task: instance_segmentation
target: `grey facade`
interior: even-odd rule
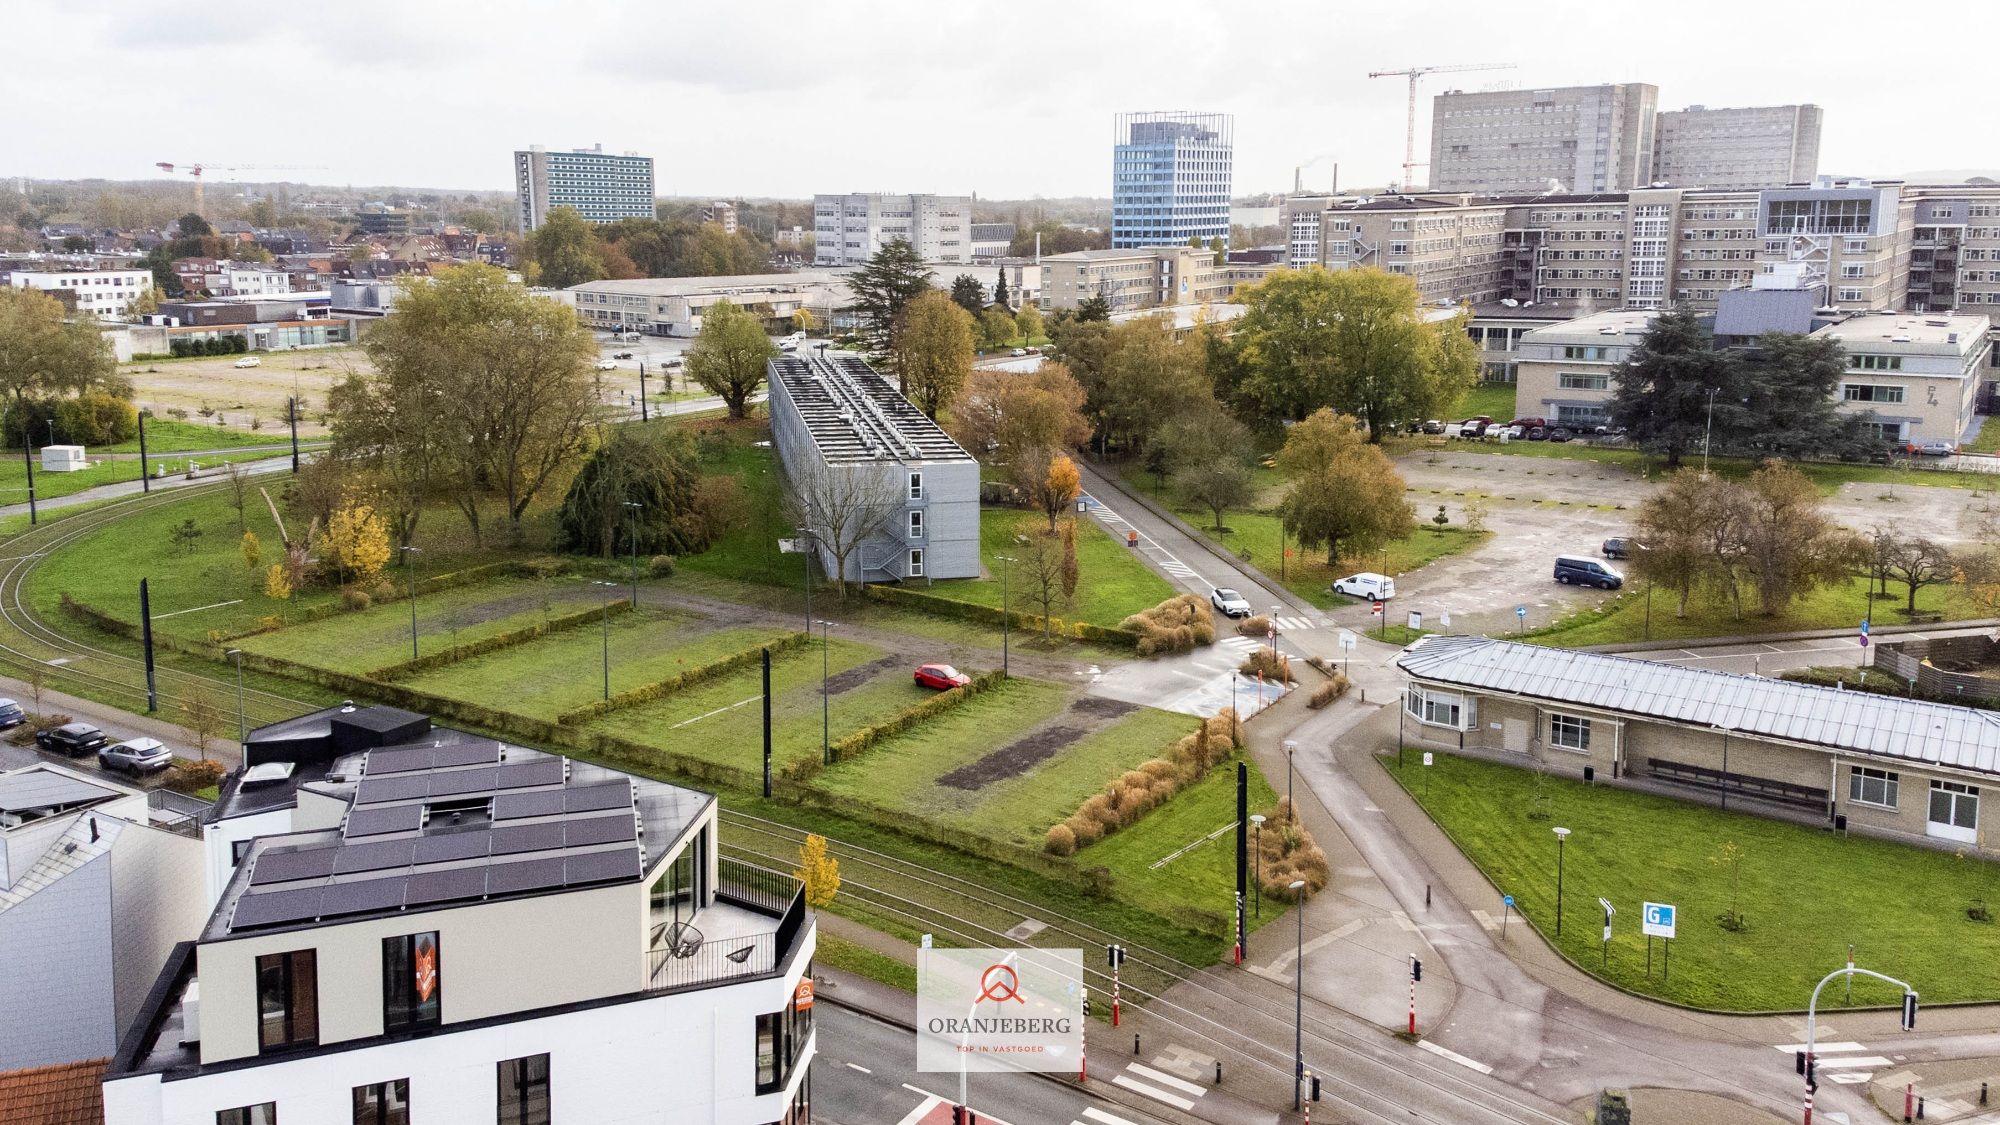
[[[844,561],[844,580],[857,582],[968,578],[980,576],[979,467],[977,461],[855,354],[823,352],[809,356],[786,356],[769,361],[769,404],[774,443],[796,496],[813,511],[809,517],[821,569],[831,576],[839,566],[837,545],[853,544]]]
[[[1113,173],[1112,249],[1188,244],[1190,238],[1199,238],[1204,245],[1219,237],[1226,243],[1230,234],[1230,208],[1233,156],[1233,114],[1174,112],[1122,114],[1117,118]]]
[[[655,218],[654,173],[652,158],[631,154],[605,153],[600,144],[589,150],[551,151],[537,145],[514,153],[517,194],[517,220],[523,233],[539,228],[553,208],[567,206],[579,211],[587,221],[603,224],[627,218]]]
[[[1653,179],[1676,186],[1720,188],[1759,188],[1811,181],[1816,177],[1824,111],[1814,104],[1709,109],[1699,105],[1658,114]]]
[[[839,267],[864,265],[879,249],[893,241],[906,241],[922,261],[965,265],[973,260],[974,239],[970,197],[927,194],[902,195],[858,193],[854,194],[817,194],[814,199],[815,265]]]
[[[1658,88],[1644,82],[1556,88],[1478,92],[1451,91],[1434,98],[1430,191],[1545,192],[1553,182],[1561,192],[1623,191],[1646,185],[1652,174]]]

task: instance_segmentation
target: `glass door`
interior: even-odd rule
[[[1931,784],[1926,829],[1927,836],[1976,844],[1979,796],[1978,787],[1957,783],[1933,780]]]

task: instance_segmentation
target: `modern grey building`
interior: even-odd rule
[[[555,207],[571,206],[593,223],[609,223],[628,218],[655,218],[653,159],[632,153],[610,154],[599,145],[587,150],[551,151],[539,146],[514,152],[517,193],[517,220],[522,232],[536,230]]]
[[[1791,105],[1711,109],[1701,105],[1658,113],[1653,179],[1673,186],[1719,188],[1760,188],[1812,181],[1816,177],[1824,111],[1814,104]]]
[[[1233,151],[1233,114],[1176,111],[1118,114],[1114,152],[1112,249],[1184,244],[1197,237],[1205,244],[1214,238],[1229,238]]]
[[[1658,88],[1645,82],[1572,87],[1475,92],[1451,91],[1434,98],[1430,190],[1497,193],[1554,191],[1578,193],[1628,190],[1648,183],[1652,174]]]
[[[806,356],[785,356],[768,361],[769,403],[774,443],[795,495],[808,514],[814,548],[824,573],[831,575],[844,566],[843,579],[856,582],[979,577],[980,573],[979,466],[975,459],[856,354],[819,352]]]
[[[908,242],[922,261],[964,264],[973,260],[973,229],[970,196],[904,195],[858,193],[816,195],[814,201],[815,264],[819,266],[860,266],[885,244],[898,240]]]

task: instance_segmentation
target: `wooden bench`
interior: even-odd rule
[[[1647,775],[1696,787],[1726,793],[1746,796],[1797,807],[1825,810],[1829,796],[1825,789],[1735,773],[1725,773],[1721,770],[1663,759],[1649,758],[1646,762]]]

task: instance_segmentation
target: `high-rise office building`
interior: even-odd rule
[[[1795,105],[1711,109],[1700,105],[1658,113],[1653,179],[1678,187],[1757,188],[1809,182],[1816,176],[1823,117],[1821,106],[1801,104]]]
[[[551,151],[539,146],[514,152],[517,189],[517,220],[523,232],[537,229],[555,207],[573,207],[592,223],[608,223],[627,218],[655,218],[653,159],[647,156],[605,153],[601,144],[587,150]]]
[[[1116,118],[1116,144],[1114,152],[1112,248],[1186,244],[1191,239],[1229,238],[1233,131],[1232,114],[1170,111],[1122,114]]]
[[[959,264],[972,261],[971,202],[969,196],[903,195],[858,193],[853,194],[816,194],[814,202],[815,265],[832,267],[862,265],[885,244],[897,240],[908,242],[922,261]]]
[[[1645,185],[1652,176],[1657,88],[1645,82],[1574,87],[1476,92],[1452,91],[1435,97],[1431,149],[1430,190],[1496,193],[1556,191],[1577,193],[1627,190]]]

